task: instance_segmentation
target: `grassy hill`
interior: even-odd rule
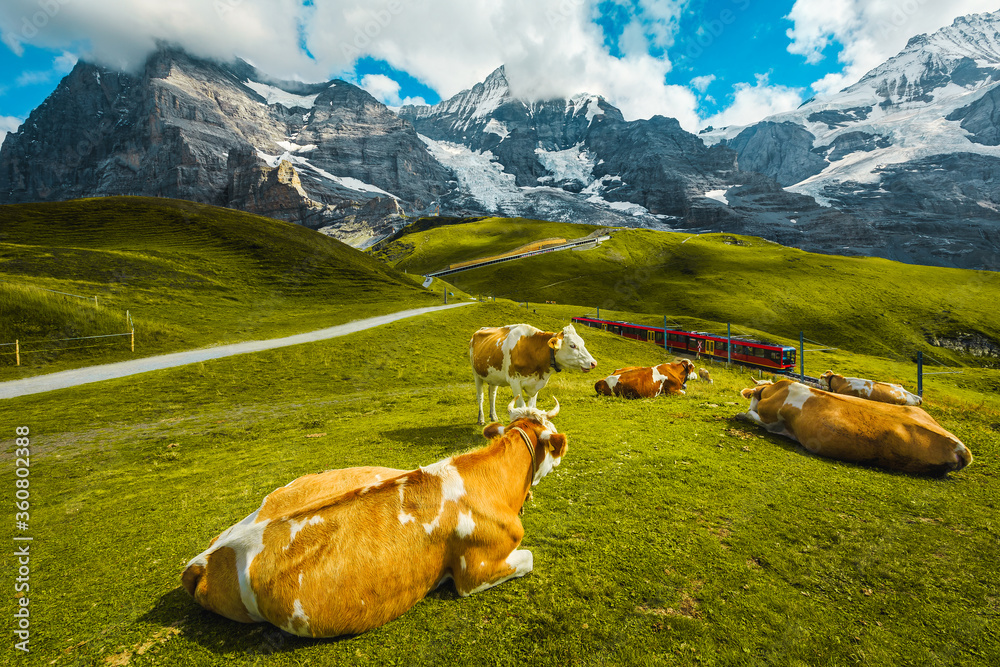
[[[788,248],[757,238],[725,234],[697,235],[629,229],[616,231],[612,239],[594,250],[557,252],[449,275],[448,280],[470,293],[502,296],[519,301],[577,304],[586,313],[597,308],[645,313],[662,323],[662,315],[695,317],[718,325],[725,322],[795,341],[802,330],[806,337],[828,345],[900,359],[914,359],[917,349],[950,363],[964,361],[950,350],[928,344],[932,338],[966,339],[979,335],[1000,347],[1000,311],[994,305],[1000,298],[1000,273],[909,265],[876,258],[821,255]],[[496,250],[557,234],[572,238],[565,225],[491,219],[475,223],[424,230],[399,238],[382,252],[396,257],[396,265],[424,271],[440,268],[475,251],[487,254],[481,241],[494,235],[505,240]],[[575,235],[584,236],[592,228],[584,227]]]
[[[5,401],[0,422],[4,459],[13,467],[15,426],[31,427],[32,657],[38,664],[335,665],[654,665],[997,664],[1000,657],[996,465],[1000,449],[1000,397],[951,390],[958,376],[941,376],[924,407],[971,448],[977,460],[944,480],[909,477],[813,457],[788,441],[732,419],[748,405],[737,392],[749,383],[743,373],[714,366],[715,385],[691,382],[686,396],[634,401],[596,396],[592,385],[602,373],[622,365],[659,363],[663,350],[598,331],[582,332],[599,365],[595,373],[560,372],[538,400],[546,408],[556,395],[563,408],[555,423],[570,439],[563,463],[536,487],[524,513],[524,547],[534,553],[534,573],[465,599],[448,584],[384,627],[341,641],[294,638],[270,626],[237,624],[199,608],[178,585],[183,565],[221,531],[253,511],[266,494],[303,474],[340,467],[375,464],[409,469],[482,444],[466,347],[477,327],[527,321],[551,330],[563,326],[574,308],[496,302],[428,315],[342,338]],[[842,362],[863,370],[888,362],[840,351]],[[15,597],[0,600],[0,613],[11,619]]]
[[[128,197],[91,199],[58,203],[0,206],[0,344],[21,340],[22,368],[14,367],[13,346],[0,347],[0,378],[6,379],[73,366],[107,362],[189,348],[298,333],[407,307],[437,304],[442,297],[426,292],[410,277],[342,243],[301,226],[225,209],[176,200]],[[70,341],[64,339],[129,332],[126,310],[136,325],[136,352],[131,354],[127,337]]]

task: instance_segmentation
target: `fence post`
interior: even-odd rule
[[[917,351],[917,395],[922,398],[922,351]]]
[[[667,318],[664,314],[664,323],[663,327],[664,331],[663,335],[664,337],[663,345],[665,352],[668,348],[667,339],[668,339],[667,328]]]
[[[95,304],[95,308],[98,307],[98,297],[96,294],[94,297]]]
[[[731,365],[731,352],[732,348],[731,335],[731,323],[727,321],[727,369],[729,369]]]
[[[20,365],[19,346],[19,341],[20,340],[16,339],[15,343],[16,365],[18,366]]]
[[[134,352],[134,327],[131,331],[131,351]]]
[[[804,332],[800,331],[800,381],[804,383]]]

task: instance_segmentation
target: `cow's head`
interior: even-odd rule
[[[833,378],[837,376],[832,370],[828,370],[821,375],[818,380],[821,388],[827,391],[832,391],[831,382]]]
[[[677,362],[683,368],[685,380],[697,380],[698,378],[697,372],[692,362],[687,359],[681,359]]]
[[[531,486],[537,485],[541,479],[560,463],[568,448],[566,435],[557,432],[551,421],[559,412],[560,407],[557,399],[554,408],[547,412],[529,407],[515,408],[515,400],[507,406],[511,422],[505,427],[498,423],[492,423],[485,427],[483,434],[488,440],[503,435],[515,427],[521,428],[534,443],[534,466],[535,472]]]
[[[549,340],[549,346],[553,349],[556,361],[559,366],[567,368],[578,368],[584,372],[588,372],[597,366],[596,362],[587,350],[583,339],[577,334],[573,325],[568,325]]]

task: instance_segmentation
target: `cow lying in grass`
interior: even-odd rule
[[[740,393],[751,400],[749,411],[736,416],[800,443],[808,451],[821,456],[915,474],[941,475],[964,468],[972,461],[972,455],[962,442],[943,428],[920,407],[892,405],[823,391],[784,378],[774,383],[761,383]]]
[[[496,328],[484,327],[475,332],[469,344],[469,356],[476,383],[479,425],[485,422],[482,404],[484,384],[488,385],[490,419],[496,422],[496,394],[499,386],[509,386],[520,406],[535,407],[537,395],[546,384],[552,372],[560,372],[564,367],[588,372],[596,367],[596,362],[571,324],[556,333],[542,331],[526,323]]]
[[[182,576],[182,585],[203,607],[233,620],[247,623],[267,621],[297,636],[325,637],[361,633],[398,617],[446,579],[453,579],[459,595],[467,596],[532,571],[532,552],[517,549],[524,533],[518,514],[531,488],[557,465],[567,450],[567,439],[550,421],[559,411],[558,403],[548,414],[529,407],[510,409],[510,425],[490,424],[483,432],[491,441],[486,447],[410,471],[371,467],[334,470],[302,477],[268,495],[257,510],[213,540],[209,548],[189,562]]]
[[[864,398],[869,400],[901,405],[918,406],[922,404],[922,398],[904,389],[901,385],[850,377],[845,377],[828,370],[819,378],[820,386],[825,389],[834,393]]]
[[[650,367],[627,367],[619,369],[607,377],[595,383],[595,390],[599,395],[618,396],[626,398],[650,398],[665,394],[685,394],[686,380],[697,378],[693,364],[685,358],[677,362]]]

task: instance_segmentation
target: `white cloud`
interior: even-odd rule
[[[991,12],[997,9],[996,0],[952,0],[946,3],[930,0],[797,0],[786,18],[793,22],[793,27],[786,32],[791,41],[787,51],[803,56],[807,63],[818,63],[826,56],[824,50],[842,47],[836,59],[844,65],[841,71],[828,74],[814,83],[812,88],[818,93],[833,93],[857,82],[866,73],[903,49],[911,36],[933,32],[951,23],[956,17],[978,12]]]
[[[700,76],[691,79],[690,84],[694,89],[701,93],[705,93],[711,83],[716,80],[716,76],[713,73],[708,75]]]
[[[408,73],[446,98],[481,81],[496,67],[505,63],[511,84],[519,94],[534,98],[566,96],[584,91],[603,95],[630,119],[660,114],[676,117],[688,130],[697,128],[697,100],[689,88],[664,84],[671,65],[666,57],[649,56],[649,48],[664,49],[672,44],[684,0],[645,0],[623,3],[638,27],[630,37],[630,49],[620,58],[613,57],[604,45],[604,34],[592,20],[602,0],[319,0],[305,9],[298,0],[51,0],[52,15],[33,23],[41,5],[35,0],[4,0],[0,5],[0,36],[15,52],[25,43],[56,50],[90,45],[80,56],[109,66],[137,69],[160,41],[179,45],[197,56],[227,60],[239,55],[273,76],[314,81],[352,74],[356,60],[364,55],[388,62],[395,69]],[[299,47],[302,31],[314,60]]]
[[[1,146],[8,133],[16,132],[19,127],[24,121],[21,119],[9,116],[0,116],[0,144]]]
[[[423,105],[427,102],[421,97],[400,97],[401,85],[390,77],[380,74],[367,74],[362,77],[358,84],[362,88],[368,92],[374,97],[388,106],[397,107],[404,105]]]
[[[739,83],[734,86],[733,102],[729,107],[705,120],[702,124],[717,127],[751,124],[771,115],[794,109],[803,102],[802,89],[770,84],[767,75],[757,74],[755,84]]]

